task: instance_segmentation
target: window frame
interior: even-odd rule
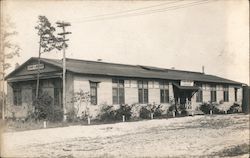
[[[147,104],[149,101],[149,96],[148,85],[148,81],[144,80],[139,80],[137,81],[138,87],[138,100],[139,104]]]
[[[229,102],[229,86],[227,85],[223,85],[223,101],[225,102]]]
[[[19,87],[14,87],[13,90],[13,105],[16,106],[22,106],[22,89]]]
[[[238,100],[238,89],[236,88],[234,88],[234,94],[235,102],[239,101]]]
[[[160,96],[160,103],[169,103],[169,82],[165,81],[159,81]]]
[[[91,105],[97,105],[98,103],[98,98],[97,94],[98,82],[96,82],[90,81],[90,101]],[[93,89],[95,91],[94,94],[95,95],[92,95],[93,93],[92,94]]]
[[[125,104],[125,81],[122,79],[112,79],[112,99],[113,105],[120,104]],[[114,96],[114,91],[116,91],[116,96]]]
[[[213,102],[217,102],[217,97],[216,84],[211,84],[210,87],[210,101]],[[214,97],[214,98],[213,99],[213,97]]]

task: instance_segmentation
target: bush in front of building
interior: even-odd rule
[[[230,110],[227,110],[227,112],[228,114],[237,113],[241,112],[241,108],[239,104],[235,103],[228,109]]]
[[[131,105],[131,119],[136,120],[138,120],[140,117],[140,113],[141,105],[137,103],[135,103]]]
[[[98,116],[99,116],[99,118],[103,121],[118,121],[123,119],[123,115],[124,115],[126,120],[127,120],[131,119],[132,113],[131,109],[133,108],[127,104],[121,104],[116,110],[115,107],[112,105],[108,105],[104,104],[106,105],[102,105],[102,107]]]
[[[220,104],[217,103],[205,102],[200,105],[200,110],[205,114],[210,114],[210,110],[212,110],[213,114],[224,114],[225,112],[224,111],[219,109],[218,106]]]
[[[107,121],[116,120],[116,111],[114,107],[115,106],[105,104],[101,106],[101,108],[100,112],[98,116],[101,120],[102,121]]]
[[[132,113],[131,108],[132,110],[131,106],[130,106],[127,104],[121,104],[119,108],[118,109],[117,108],[115,112],[115,116],[117,120],[122,120],[124,114],[126,120],[130,120]]]
[[[142,106],[140,110],[140,115],[139,113],[140,118],[145,119],[149,119],[150,118],[151,110],[147,107],[149,106]]]
[[[173,112],[174,112],[176,116],[177,108],[177,107],[173,102],[169,107],[167,111],[167,116],[169,117],[173,116]]]
[[[161,117],[164,111],[162,108],[162,105],[148,104],[146,106],[142,106],[140,110],[140,118],[145,119],[149,119],[151,118],[151,114],[153,114],[154,117]]]
[[[32,115],[32,117],[36,120],[42,120],[57,121],[61,121],[63,118],[63,111],[60,107],[54,106],[52,105],[53,101],[53,99],[52,97],[48,95],[49,94],[45,92],[41,94],[40,94],[38,98],[33,102],[34,108],[35,106],[35,111]]]

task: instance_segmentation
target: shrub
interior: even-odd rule
[[[151,111],[146,107],[148,106],[142,106],[140,110],[140,118],[147,119],[151,118],[150,117]]]
[[[141,105],[137,104],[132,104],[131,107],[131,118],[136,119],[140,117],[140,113]]]
[[[241,108],[240,110],[240,105],[236,103],[234,103],[229,109],[227,112],[227,113],[232,114],[232,113],[236,113],[240,112]]]
[[[75,108],[74,108],[70,110],[69,110],[66,115],[67,115],[67,120],[68,122],[72,122],[76,121],[77,114]]]
[[[123,114],[128,121],[130,119],[132,114],[131,109],[131,107],[126,104],[121,104],[120,106],[116,111],[115,116],[117,120],[118,120],[122,119]]]
[[[202,103],[200,107],[200,110],[205,114],[209,114],[211,109],[211,105],[208,103]]]
[[[116,112],[113,106],[111,105],[103,105],[101,108],[99,116],[101,120],[106,121],[115,120],[116,116],[115,118],[115,112]]]
[[[55,122],[62,121],[64,113],[62,109],[63,108],[61,108],[57,106],[56,106],[54,107],[53,107],[51,112],[48,116],[48,120],[53,121],[57,121]]]
[[[154,113],[154,117],[158,117],[162,116],[162,115],[164,111],[162,108],[162,105],[159,105],[155,108]]]
[[[210,114],[210,110],[212,110],[213,114],[222,114],[225,112],[223,111],[218,108],[218,104],[216,103],[202,103],[200,107],[200,110],[205,114]]]
[[[33,104],[35,107],[35,112],[30,116],[36,120],[42,120],[57,121],[61,121],[63,117],[63,112],[61,108],[59,107],[53,106],[52,103],[53,100],[51,96],[48,95],[48,93],[42,93],[33,103]]]
[[[174,115],[173,114],[174,111],[176,114],[177,108],[175,104],[171,104],[168,109],[167,111],[167,115],[170,116]]]

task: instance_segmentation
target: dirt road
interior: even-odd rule
[[[224,115],[202,116],[187,117],[167,119],[151,120],[100,125],[86,126],[74,126],[68,127],[26,131],[18,132],[10,132],[3,135],[4,144],[3,153],[5,157],[93,157],[168,157],[213,156],[231,156],[235,155],[239,157],[249,157],[249,144],[249,115],[237,114],[232,115]]]

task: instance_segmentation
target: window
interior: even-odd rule
[[[234,90],[235,94],[234,92],[235,96],[235,102],[237,102],[237,88],[235,88]]]
[[[145,103],[148,103],[148,82],[146,81],[139,80],[138,83],[138,91],[139,103],[143,103],[141,104]]]
[[[217,100],[216,87],[216,85],[210,85],[210,89],[211,89],[210,93],[211,95],[211,99],[210,97],[211,102],[216,102]]]
[[[21,88],[14,88],[13,91],[13,101],[14,105],[19,106],[23,105],[22,104],[22,101]]]
[[[163,103],[169,103],[169,87],[168,82],[162,81],[160,83],[159,81],[160,89],[160,102]]]
[[[114,79],[112,80],[113,98],[113,104],[124,104],[125,100],[124,89],[124,80]]]
[[[60,106],[60,88],[54,88],[54,105],[59,106]]]
[[[99,83],[95,82],[90,82],[90,96],[91,104],[93,105],[97,105],[97,84]]]
[[[229,90],[228,86],[224,85],[223,88],[223,98],[224,102],[228,102],[229,100]]]
[[[203,97],[202,84],[200,83],[196,83],[196,86],[200,88],[199,89],[196,94],[196,102],[203,102]]]

